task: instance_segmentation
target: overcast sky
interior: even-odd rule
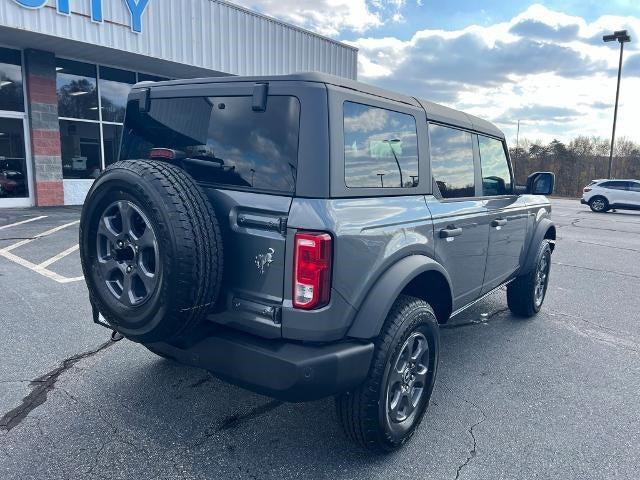
[[[233,0],[239,4],[359,47],[359,80],[452,106],[495,122],[514,144],[517,120],[521,119],[521,137],[546,141],[556,138],[567,141],[578,135],[610,136],[615,93],[619,44],[602,43],[602,34],[626,28],[634,41],[626,45],[618,124],[618,133],[640,143],[640,0],[555,0],[536,3],[520,0],[450,0],[446,2],[430,0]]]

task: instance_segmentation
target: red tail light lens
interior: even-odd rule
[[[296,233],[295,238],[294,269],[293,296],[293,304],[294,308],[310,310],[319,308],[327,305],[330,299],[330,287],[332,256],[332,239],[330,235],[325,233]]]
[[[149,157],[151,159],[167,159],[171,160],[176,158],[176,153],[174,150],[166,148],[154,148],[150,150]]]
[[[585,187],[583,190],[584,193],[590,192],[592,189],[588,187]]]

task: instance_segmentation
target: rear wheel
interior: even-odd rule
[[[609,204],[606,198],[599,196],[593,198],[589,201],[589,205],[592,211],[597,213],[601,213],[606,212],[609,208]]]
[[[376,349],[368,377],[358,389],[338,396],[336,402],[338,418],[347,436],[353,441],[375,452],[388,452],[399,448],[409,440],[421,422],[427,408],[436,377],[439,348],[438,324],[432,308],[424,301],[417,298],[401,295],[395,303],[376,342]]]
[[[83,270],[91,299],[111,326],[129,339],[143,343],[169,341],[185,334],[201,322],[217,299],[222,273],[222,240],[213,207],[194,180],[178,167],[166,163],[147,160],[117,162],[104,171],[91,188],[83,209],[80,228],[80,250]]]

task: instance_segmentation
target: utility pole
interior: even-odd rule
[[[610,147],[610,153],[608,169],[608,178],[612,178],[612,171],[613,157],[615,137],[618,107],[621,78],[624,44],[631,41],[631,37],[627,34],[627,30],[623,30],[619,31],[616,31],[612,34],[603,36],[603,42],[619,41],[620,45],[620,52],[618,73],[616,94],[612,135]]]

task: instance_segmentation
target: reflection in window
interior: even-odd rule
[[[63,172],[64,179],[95,179],[101,173],[100,126],[98,123],[86,122],[77,122],[65,120],[60,120],[60,128]]]
[[[192,176],[198,181],[247,188],[289,193],[294,192],[297,163],[300,105],[297,98],[288,96],[268,96],[266,112],[256,112],[252,110],[252,97],[199,97],[152,100],[149,114],[140,113],[136,102],[130,102],[127,112],[127,130],[124,134],[121,153],[121,159],[154,158],[154,150],[167,148]]]
[[[22,119],[14,119],[0,118],[0,199],[5,198],[11,198],[28,197],[28,187],[25,151],[23,121]]]
[[[117,161],[123,127],[119,125],[104,124],[103,127],[104,151],[105,166],[108,166]]]
[[[168,80],[168,78],[152,75],[142,73],[138,73],[138,82],[148,81],[155,82],[164,81]]]
[[[483,196],[507,195],[512,193],[511,180],[511,176],[505,151],[502,141],[480,135],[478,137],[481,161],[483,189]]]
[[[416,123],[413,116],[380,108],[349,102],[344,102],[344,141],[345,163],[345,182],[348,187],[381,187],[385,188],[414,187],[418,186],[418,161]]]
[[[100,74],[99,87],[101,100],[102,114],[102,121],[123,123],[126,109],[127,98],[132,85],[136,83],[136,76],[134,72],[125,71],[107,67],[100,67]]]
[[[0,48],[0,110],[17,111],[24,112],[24,105],[23,86],[21,62],[21,52],[19,51]]]
[[[433,177],[443,198],[452,198],[471,197],[475,196],[475,179],[472,139],[471,133],[435,124],[429,124],[430,140],[431,164]]]
[[[59,116],[64,117],[96,120],[99,118],[98,109],[98,103],[96,75],[96,66],[68,60],[56,59],[57,81],[57,88]]]

